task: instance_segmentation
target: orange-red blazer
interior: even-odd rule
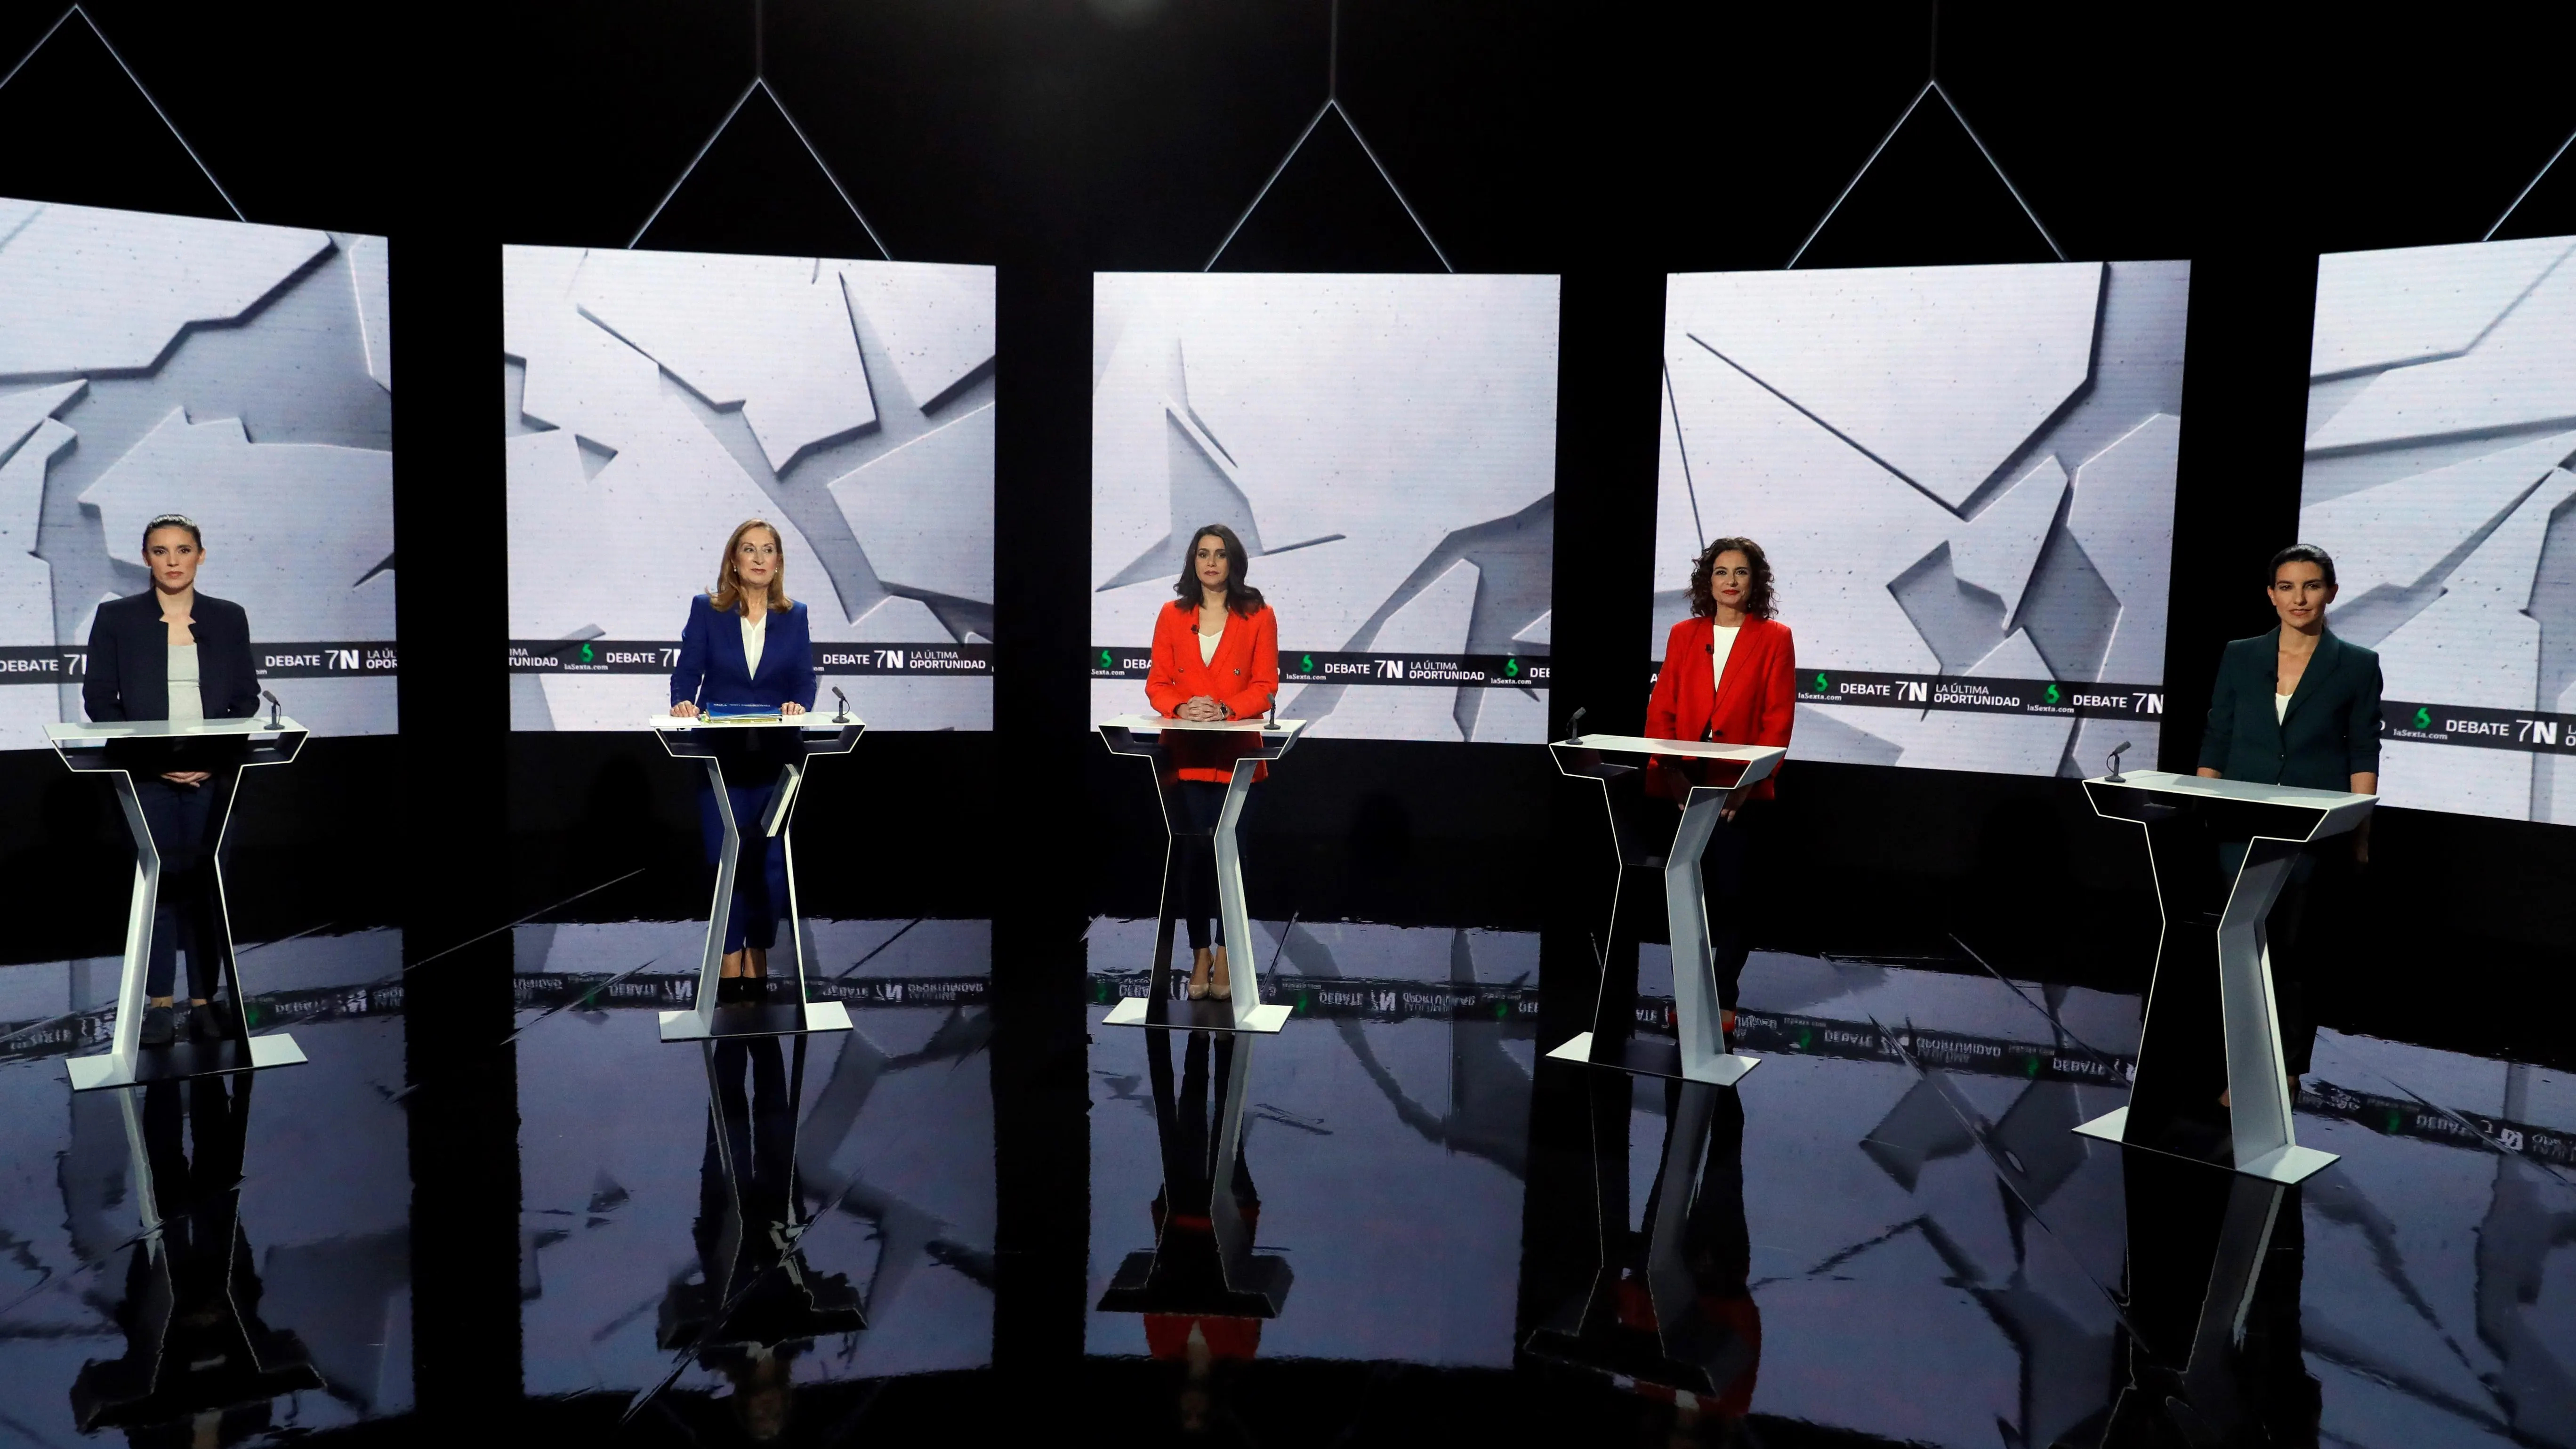
[[[1649,738],[1687,740],[1710,739],[1721,743],[1788,746],[1794,725],[1795,688],[1794,642],[1789,628],[1775,620],[1746,619],[1728,656],[1721,679],[1713,681],[1710,654],[1714,628],[1711,619],[1690,616],[1676,624],[1669,635],[1664,662],[1650,700],[1644,734]],[[1748,798],[1767,799],[1774,793],[1771,780],[1757,785]],[[1665,793],[1681,782],[1665,780]]]
[[[1237,717],[1257,717],[1272,707],[1279,686],[1276,616],[1266,604],[1249,616],[1230,616],[1212,659],[1203,662],[1196,632],[1196,603],[1177,599],[1157,612],[1147,695],[1158,715],[1174,716],[1185,701],[1203,695],[1215,699]],[[1165,736],[1181,778],[1222,782],[1231,778],[1231,762],[1247,748],[1245,741],[1226,735],[1200,735],[1175,732]],[[1266,766],[1258,767],[1255,779],[1266,778]]]

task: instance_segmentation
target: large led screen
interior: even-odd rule
[[[260,684],[317,735],[387,734],[397,729],[388,246],[378,237],[0,199],[0,749],[43,747],[45,725],[85,720],[80,692],[92,619],[100,602],[151,588],[142,559],[142,525],[161,513],[184,513],[199,524],[206,550],[197,588],[245,608]]]
[[[517,729],[637,730],[662,710],[691,596],[711,590],[728,536],[745,518],[767,518],[782,535],[787,593],[807,607],[824,705],[837,687],[873,728],[910,730],[991,728],[993,615],[994,273],[990,267],[661,252],[505,247],[504,346],[512,724]]]
[[[2576,823],[2576,603],[2576,274],[2576,236],[2328,255],[2320,259],[2307,412],[2300,537],[2333,555],[2340,587],[2328,624],[2341,637],[2379,651],[2383,676],[2381,795],[2386,803],[2516,819]]]
[[[1558,279],[1541,276],[1188,274],[1099,274],[1094,281],[1091,672],[1097,717],[1143,711],[1156,610],[1171,605],[1195,528],[1225,523],[1250,555],[1245,580],[1263,593],[1279,624],[1279,717],[1307,720],[1315,737],[1544,742],[1549,651],[1558,320]]]
[[[2155,760],[2162,717],[2168,583],[2189,267],[2177,261],[1673,275],[1668,279],[1652,639],[1655,655],[1686,612],[1691,564],[1708,539],[1747,536],[1763,547],[1774,574],[1777,616],[1796,637],[1798,706],[1792,758],[2035,775],[2093,775],[2116,744],[2133,742],[2132,760]]]

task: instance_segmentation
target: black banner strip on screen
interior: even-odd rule
[[[824,642],[813,645],[817,674],[826,677],[969,675],[992,675],[994,645],[984,642],[852,644]],[[667,675],[676,667],[680,648],[678,641],[631,641],[593,639],[566,641],[513,640],[508,646],[510,671],[582,674]]]
[[[1411,685],[1521,687],[1545,688],[1550,682],[1551,667],[1547,656],[1300,651],[1281,649],[1279,657],[1282,684]],[[1144,680],[1151,674],[1151,652],[1113,646],[1092,646],[1088,660],[1090,677],[1096,680]]]
[[[2161,719],[2166,708],[2164,687],[2132,684],[1886,673],[1801,666],[1796,675],[1796,698],[1798,703],[2071,718]],[[1659,667],[1649,666],[1650,682]]]
[[[397,646],[391,641],[276,643],[253,642],[254,674],[269,679],[391,677],[398,673]],[[0,685],[78,683],[87,676],[87,646],[0,646]]]
[[[2542,753],[2576,753],[2576,715],[2475,706],[2382,700],[2381,738],[2385,741],[2402,741]]]

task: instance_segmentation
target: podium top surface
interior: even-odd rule
[[[1266,736],[1299,734],[1307,722],[1302,720],[1266,720],[1254,717],[1215,721],[1192,721],[1163,716],[1138,714],[1117,716],[1098,722],[1098,730],[1120,729],[1133,733],[1156,733],[1170,731],[1201,731],[1231,733],[1259,733]]]
[[[58,747],[99,745],[118,740],[145,739],[174,739],[277,736],[306,733],[305,727],[293,719],[281,716],[274,726],[264,717],[194,721],[135,721],[47,724],[46,737]]]
[[[1622,753],[1643,753],[1752,763],[1785,756],[1788,748],[1780,746],[1762,746],[1601,734],[1592,733],[1553,743],[1550,748],[1576,748]]]
[[[838,722],[830,711],[810,710],[797,716],[713,719],[704,716],[682,717],[667,715],[652,717],[647,722],[648,727],[657,731],[776,729],[792,728],[820,733],[835,733],[849,728],[865,729],[865,722],[855,717]]]
[[[2124,787],[2183,797],[2309,809],[2330,810],[2376,801],[2376,795],[2220,779],[2158,771],[2133,771],[2116,780],[2104,776],[2086,780],[2086,786]]]

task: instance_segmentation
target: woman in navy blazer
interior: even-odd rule
[[[772,707],[785,717],[810,709],[817,694],[807,609],[785,593],[783,546],[774,526],[756,517],[737,526],[726,543],[714,589],[693,598],[670,688],[672,716],[694,717],[718,705]],[[788,898],[784,841],[763,836],[756,827],[768,809],[780,762],[763,733],[754,733],[740,758],[726,758],[727,792],[742,846],[720,973],[719,1002],[758,1000],[779,916]],[[711,790],[701,796],[702,831],[710,864],[717,863],[725,831]]]
[[[101,603],[90,631],[82,700],[92,722],[195,721],[252,717],[260,697],[246,613],[240,605],[197,592],[194,580],[206,554],[198,524],[181,514],[163,514],[146,523],[142,553],[153,583],[145,593]],[[139,1039],[146,1048],[171,1045],[182,1026],[201,1042],[240,1035],[230,1007],[214,1001],[223,979],[219,957],[229,944],[216,903],[214,848],[233,772],[191,769],[184,755],[169,761],[177,767],[134,783],[163,870],[147,975],[147,1004]],[[182,951],[188,960],[191,1008],[182,1023],[175,1001],[177,962]]]

